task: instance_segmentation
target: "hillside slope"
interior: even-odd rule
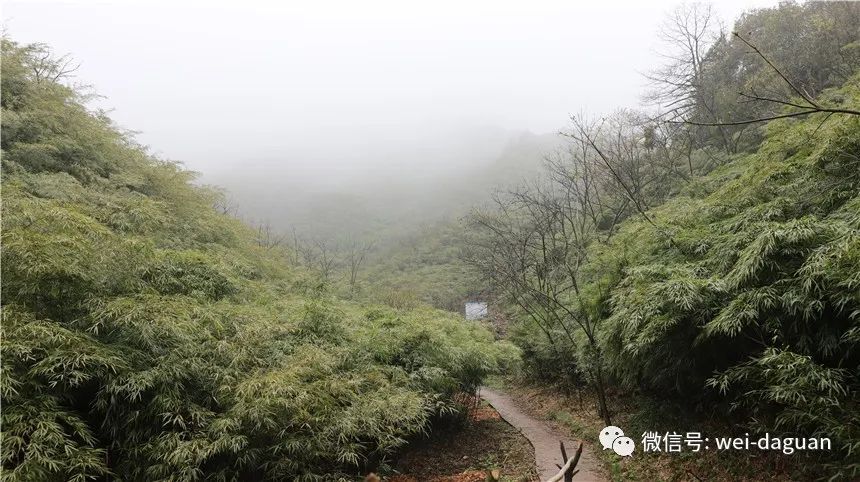
[[[609,382],[626,392],[642,394],[667,406],[683,407],[687,422],[719,419],[751,434],[771,433],[791,437],[827,437],[833,441],[833,450],[793,455],[808,462],[803,478],[816,477],[853,479],[860,472],[858,419],[860,395],[860,196],[860,116],[815,114],[802,119],[780,119],[763,126],[763,142],[756,152],[739,157],[706,176],[692,180],[679,195],[642,215],[632,215],[609,240],[590,245],[577,296],[568,300],[573,313],[593,312],[602,364],[609,372]],[[576,345],[563,345],[564,354],[550,340],[563,338],[564,331],[556,326],[546,337],[532,323],[518,323],[513,339],[524,349],[526,366],[541,379],[562,362],[573,368],[556,376],[590,377],[593,349],[582,332],[575,332]],[[856,76],[840,88],[824,92],[819,100],[853,110],[860,106],[860,77]],[[674,416],[651,410],[650,419]]]
[[[386,458],[411,435],[425,429],[434,417],[454,410],[453,393],[474,388],[484,375],[517,355],[509,345],[495,343],[487,331],[456,316],[424,308],[401,312],[385,306],[366,306],[334,299],[311,275],[289,267],[284,253],[257,246],[249,228],[213,209],[218,196],[191,183],[193,175],[174,164],[156,159],[115,127],[103,113],[87,111],[85,95],[60,83],[58,65],[45,60],[46,48],[3,41],[2,114],[2,309],[2,459],[4,480],[80,480],[109,475],[129,480],[317,479],[384,467]]]

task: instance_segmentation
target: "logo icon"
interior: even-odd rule
[[[635,448],[635,444],[631,438],[624,436],[624,432],[619,427],[613,426],[607,426],[599,433],[599,438],[604,450],[611,449],[620,456],[631,456]]]
[[[626,456],[631,456],[634,450],[635,445],[632,439],[628,437],[617,437],[613,442],[612,447],[616,454],[623,457]]]
[[[613,426],[607,426],[600,432],[599,439],[604,449],[611,449],[613,445],[614,440],[619,437],[623,437],[624,435],[623,431],[619,427]]]

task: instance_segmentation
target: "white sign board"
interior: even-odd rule
[[[483,302],[466,302],[465,305],[465,316],[467,320],[478,320],[487,317],[488,313],[488,307],[487,303]]]

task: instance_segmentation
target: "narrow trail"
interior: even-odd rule
[[[560,470],[555,465],[561,463],[561,456],[559,448],[559,441],[563,441],[568,453],[572,455],[579,441],[575,441],[566,436],[553,431],[546,423],[532,417],[520,409],[517,404],[509,395],[483,386],[480,392],[482,398],[495,408],[503,419],[522,432],[534,447],[537,470],[541,480],[546,481]],[[590,447],[585,443],[582,455],[577,467],[579,471],[574,477],[573,481],[605,481],[604,477],[600,476],[599,463],[592,453]]]

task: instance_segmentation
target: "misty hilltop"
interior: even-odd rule
[[[203,177],[200,181],[222,186],[225,190],[234,213],[253,222],[267,222],[283,231],[294,229],[307,235],[331,237],[370,236],[382,237],[406,233],[425,223],[432,223],[444,219],[455,220],[467,213],[471,206],[484,200],[497,186],[520,183],[523,174],[536,174],[542,165],[544,157],[562,146],[557,134],[539,135],[498,131],[484,131],[492,135],[466,139],[461,144],[427,149],[416,148],[397,152],[400,162],[386,167],[363,168],[360,160],[351,168],[328,176],[293,168],[292,163],[277,161],[243,164],[255,168]]]

